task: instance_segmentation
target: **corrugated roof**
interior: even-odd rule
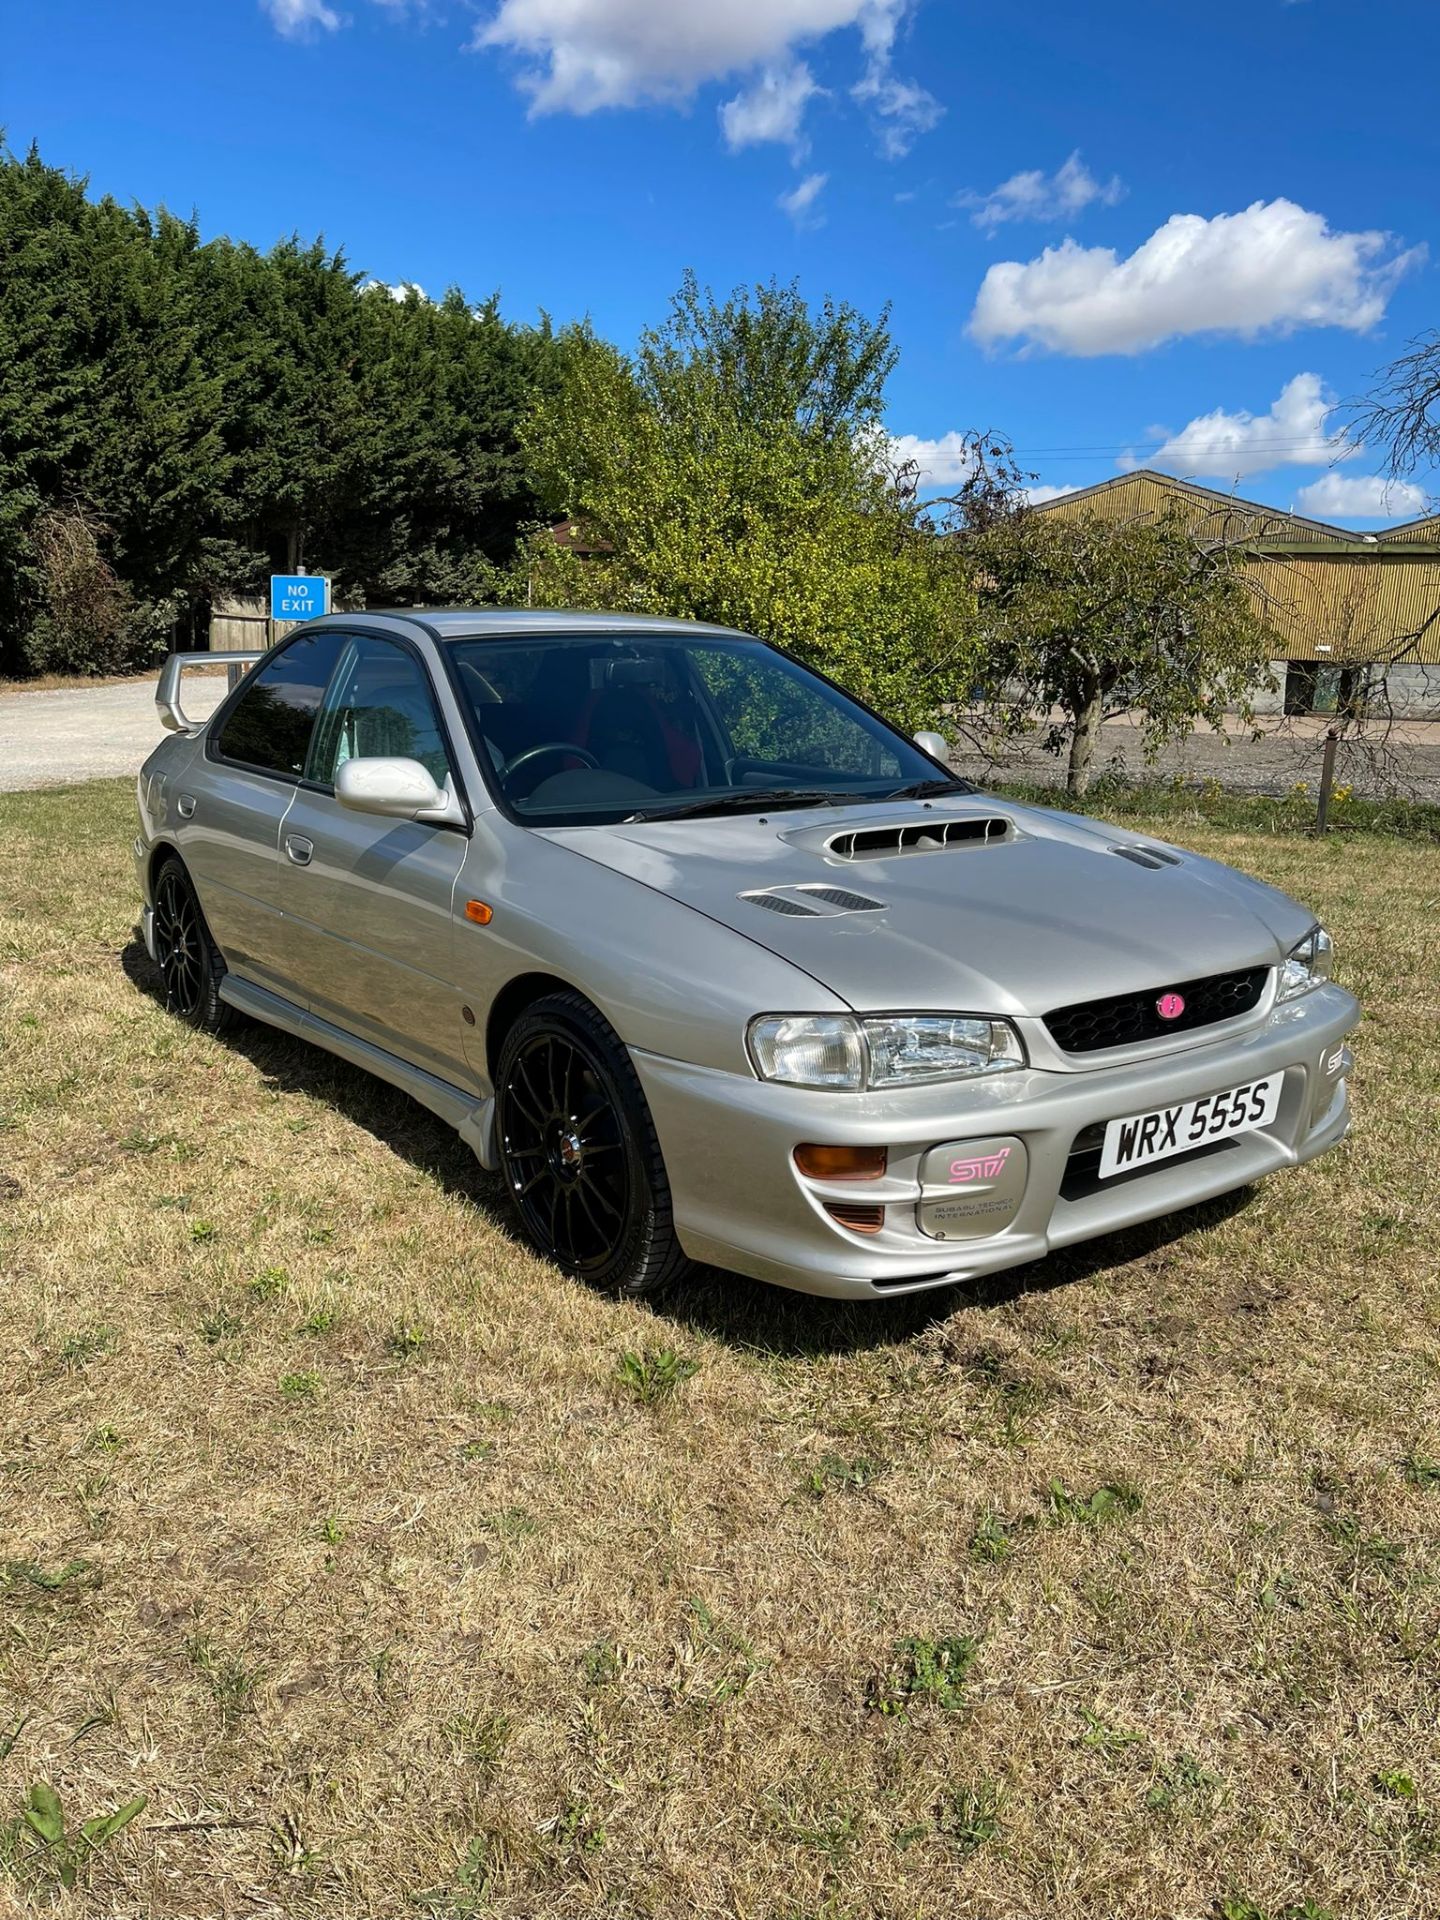
[[[1203,536],[1243,541],[1249,549],[1248,572],[1289,658],[1375,662],[1394,658],[1440,665],[1440,514],[1371,534],[1363,534],[1249,501],[1148,469],[1140,469],[1040,504],[1036,511],[1066,516],[1079,510],[1134,517],[1160,513],[1179,500],[1189,530]]]
[[[1383,530],[1377,537],[1385,543],[1430,544],[1440,545],[1440,514],[1435,514]]]
[[[1195,531],[1205,527],[1228,539],[1246,537],[1295,541],[1349,543],[1358,537],[1348,530],[1142,467],[1043,503],[1035,510],[1065,515],[1077,507],[1094,508],[1102,502],[1134,512],[1159,512],[1177,502],[1194,510],[1186,516]]]

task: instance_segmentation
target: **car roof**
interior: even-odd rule
[[[754,638],[729,628],[696,621],[647,615],[555,609],[375,609],[374,611],[420,624],[441,641],[514,636],[637,633],[688,635],[703,634],[737,638]]]

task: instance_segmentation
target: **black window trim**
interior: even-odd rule
[[[370,638],[394,644],[415,661],[429,689],[438,728],[449,761],[455,792],[465,818],[463,822],[425,822],[419,823],[471,836],[475,817],[461,765],[430,666],[422,647],[410,636],[373,628],[327,626],[322,633],[337,637],[343,644],[320,694],[316,719],[324,705],[343,660],[344,643]],[[207,724],[204,749],[207,761],[334,799],[334,785],[233,758],[219,751],[218,740],[228,716],[256,675],[296,643],[317,636],[308,625],[288,635],[243,675],[237,687],[228,693]],[[432,628],[422,628],[439,648],[448,685],[456,692],[448,657]],[[467,710],[457,698],[463,719]]]

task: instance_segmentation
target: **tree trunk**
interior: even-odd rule
[[[1089,789],[1093,757],[1098,744],[1103,708],[1103,699],[1100,687],[1095,685],[1086,689],[1075,712],[1067,774],[1067,794],[1077,798],[1084,797]]]

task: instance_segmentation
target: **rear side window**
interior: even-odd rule
[[[330,631],[295,637],[277,656],[251,674],[216,738],[215,751],[221,758],[264,770],[298,778],[304,769],[316,715],[339,654],[348,643],[345,635]]]

